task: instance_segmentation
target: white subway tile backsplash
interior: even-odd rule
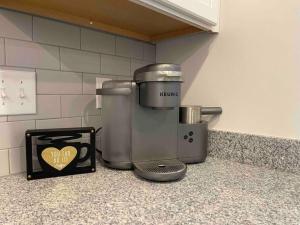
[[[9,158],[8,149],[2,149],[4,150],[0,150],[0,176],[10,175],[9,174]]]
[[[143,59],[143,42],[138,41],[130,39],[123,37],[117,37],[116,40],[116,55],[127,57],[130,57],[139,59]]]
[[[70,49],[65,48],[61,48],[60,50],[61,62],[61,69],[65,71],[83,72],[92,73],[100,73],[100,55],[98,54],[85,51]]]
[[[6,122],[7,120],[7,116],[0,116],[0,122]]]
[[[102,79],[104,81],[113,79],[111,77],[109,78],[106,77],[106,78],[100,75],[90,74],[83,74],[83,94],[95,94],[96,92],[96,78]]]
[[[115,35],[44,18],[37,17],[0,8],[0,69],[6,69],[32,71],[37,71],[37,113],[30,115],[0,116],[0,176],[4,175],[23,172],[26,170],[25,131],[29,129],[81,127],[82,126],[92,126],[96,128],[102,126],[100,114],[101,110],[96,108],[96,77],[102,80],[119,79],[132,79],[132,75],[135,69],[151,63],[155,61],[155,45],[150,44],[123,37],[116,37]],[[99,105],[101,105],[101,97],[99,97]]]
[[[6,64],[9,66],[32,67],[30,68],[56,69],[59,69],[59,48],[57,47],[40,44],[31,42],[15,40],[7,39],[5,40],[6,58]]]
[[[20,147],[22,148],[15,148],[9,149],[9,163],[10,173],[13,174],[24,172],[26,171],[26,152],[25,147]]]
[[[95,101],[96,96],[94,95],[63,95],[61,97],[62,113],[62,117],[69,117],[82,116],[93,115],[97,115],[101,112],[96,108],[96,99]]]
[[[151,62],[155,62],[156,60],[156,46],[152,44],[146,43],[144,43],[144,57],[143,59]]]
[[[43,120],[36,120],[36,128],[39,129],[43,129],[60,128],[66,128],[77,127],[81,127],[81,117],[74,117],[70,118],[53,119]]]
[[[96,129],[97,129],[102,126],[101,117],[102,116],[98,115],[96,116],[86,116],[82,117],[82,126],[85,127],[90,127],[90,126],[95,128]]]
[[[122,57],[107,55],[101,55],[101,72],[102,74],[115,75],[123,75],[127,76],[130,75],[130,59]]]
[[[41,119],[55,118],[59,118],[61,114],[60,103],[60,96],[58,95],[37,95],[37,113],[35,114],[28,115],[24,115],[8,116],[8,121],[26,120]]]
[[[65,72],[49,70],[37,70],[37,93],[40,94],[81,94],[82,92],[82,73],[70,72]]]
[[[33,40],[37,42],[72,48],[80,48],[80,28],[77,26],[72,25],[65,23],[52,20],[39,17],[33,17]]]
[[[147,65],[151,64],[152,63],[148,61],[138,60],[132,59],[131,62],[131,74],[133,75],[135,71],[135,70]]]
[[[34,129],[35,127],[35,121],[30,120],[28,121],[7,122],[5,122],[1,123],[0,128],[0,149],[7,149],[17,147],[25,146],[25,131],[28,129]]]
[[[4,39],[2,38],[0,38],[0,65],[4,65],[5,63],[5,55],[4,48],[5,50],[4,45]]]
[[[107,33],[102,32],[89,29],[82,28],[81,31],[81,49],[86,50],[102,53],[109,54],[115,54],[115,36]]]
[[[10,38],[25,40],[32,40],[32,16],[25,14],[3,9],[0,9],[0,36]]]

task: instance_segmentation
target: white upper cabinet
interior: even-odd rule
[[[220,0],[130,0],[136,3],[152,9],[159,12],[178,19],[197,27],[207,30],[217,31],[218,29],[219,16]]]

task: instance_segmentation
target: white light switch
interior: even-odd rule
[[[0,115],[7,115],[30,114],[36,114],[36,77],[35,72],[22,71],[8,70],[0,70]]]

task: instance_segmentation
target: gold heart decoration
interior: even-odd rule
[[[75,147],[71,146],[66,146],[60,150],[54,147],[49,147],[43,150],[41,155],[45,162],[51,166],[52,167],[60,171],[64,169],[67,165],[71,163],[76,156],[77,154],[77,150]]]

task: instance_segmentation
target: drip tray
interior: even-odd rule
[[[176,159],[171,159],[173,160],[161,160],[157,161],[139,162],[134,162],[134,173],[143,178],[154,181],[172,181],[180,179],[185,175],[187,168],[185,164],[180,161]]]

